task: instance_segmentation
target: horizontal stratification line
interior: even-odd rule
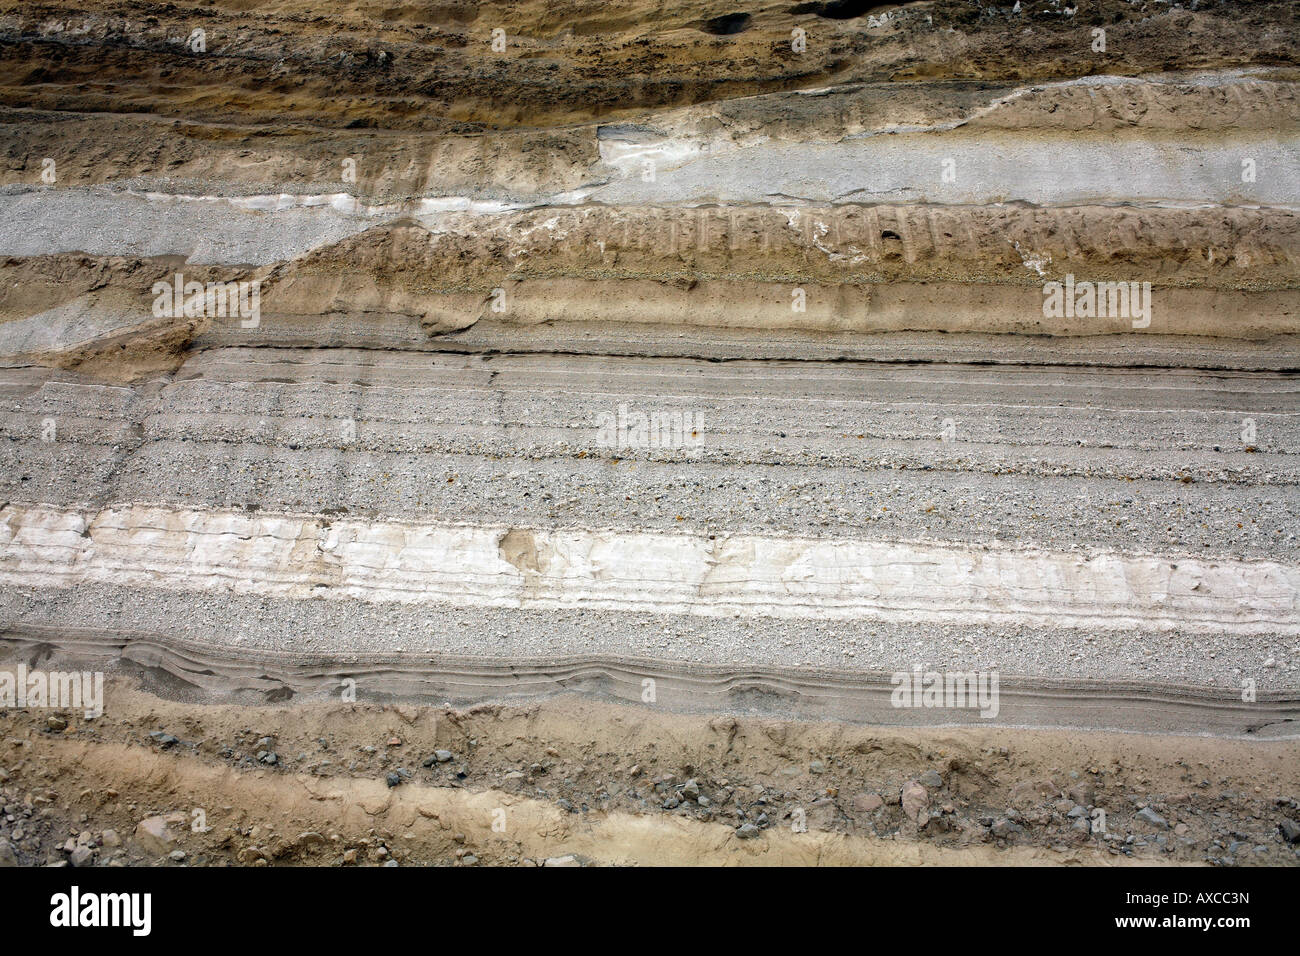
[[[163,633],[34,626],[0,629],[0,660],[41,655],[41,660],[114,669],[140,674],[156,692],[217,700],[248,699],[334,698],[343,678],[353,679],[360,695],[374,699],[469,703],[572,694],[642,703],[646,679],[654,681],[657,707],[679,712],[725,712],[897,726],[1013,726],[1278,739],[1300,735],[1300,695],[1292,691],[1261,691],[1255,701],[1244,702],[1236,691],[1181,683],[1134,680],[1069,680],[999,675],[997,715],[981,716],[976,708],[901,708],[893,706],[894,675],[885,672],[746,665],[718,666],[629,655],[583,654],[528,659],[454,655],[348,653],[328,656],[236,648]]]
[[[1098,549],[1071,552],[1019,547],[926,542],[803,538],[742,534],[721,535],[392,521],[135,505],[88,511],[45,505],[6,505],[0,512],[0,581],[23,587],[71,588],[90,583],[185,592],[230,592],[282,598],[527,609],[582,607],[653,614],[1047,625],[1115,630],[1145,627],[1191,633],[1300,635],[1300,567],[1273,561],[1162,555]]]

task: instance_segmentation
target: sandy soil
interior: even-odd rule
[[[0,759],[0,861],[38,864],[68,860],[80,846],[77,862],[101,864],[377,865],[814,864],[996,865],[1034,863],[1108,865],[1295,862],[1296,853],[1278,826],[1296,818],[1300,742],[1241,743],[1192,738],[961,729],[892,730],[726,717],[680,717],[657,709],[562,697],[521,707],[482,704],[469,710],[367,702],[257,707],[181,704],[142,691],[134,679],[114,678],[106,690],[106,715],[90,722],[71,712],[5,714]]]

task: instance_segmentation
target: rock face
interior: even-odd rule
[[[362,682],[371,700],[474,703],[568,690],[646,707],[932,728],[994,725],[1222,735],[1289,733],[1300,710],[1300,179],[1300,7],[1284,0],[868,3],[494,2],[413,6],[210,3],[200,8],[52,0],[7,6],[0,27],[5,146],[0,192],[0,650],[147,662],[216,700],[260,692],[277,705]],[[1141,792],[1164,812],[1111,802],[1100,775],[1045,765],[999,789],[986,823],[961,819],[964,778],[955,759],[927,751],[867,780],[813,745],[774,756],[772,789],[809,785],[798,801],[755,795],[743,814],[708,767],[657,767],[636,798],[657,813],[697,814],[743,841],[775,836],[797,805],[813,833],[870,824],[1007,844],[1060,822],[1069,841],[1094,840],[1097,803],[1163,850],[1189,838],[1178,803]],[[227,750],[261,778],[364,765],[379,802],[418,802],[422,782],[462,785],[476,756],[472,740],[423,727],[416,711],[400,711],[360,756],[288,747],[269,726]],[[65,849],[74,866],[134,848],[177,863],[199,859],[175,814],[135,819],[165,802],[122,799],[121,833]],[[572,821],[605,798],[563,794],[530,759],[494,776],[515,797],[541,792]],[[161,767],[207,752],[178,717],[133,737]],[[42,713],[41,746],[94,746],[78,707]],[[593,727],[595,753],[617,753],[616,728]],[[276,859],[262,840],[239,851],[250,866]],[[7,830],[0,858],[35,855]],[[1224,841],[1224,856],[1254,852],[1255,837]],[[736,723],[717,727],[716,756],[735,742]],[[1272,836],[1295,843],[1293,806]],[[394,861],[371,845],[351,862]]]

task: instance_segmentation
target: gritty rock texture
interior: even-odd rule
[[[827,3],[548,3],[169,5],[0,1],[0,659],[107,670],[113,692],[95,735],[77,705],[24,712],[0,761],[0,865],[505,864],[551,867],[630,862],[1059,862],[1295,862],[1295,715],[1300,706],[1300,101],[1297,6],[1276,0]],[[485,840],[476,800],[524,819],[499,846]],[[327,816],[288,792],[317,777],[339,785]],[[1150,778],[1122,762],[1110,730],[1138,734]],[[472,715],[499,704],[520,751]],[[258,820],[257,806],[285,808],[289,822]],[[1080,734],[1073,751],[1041,728]]]

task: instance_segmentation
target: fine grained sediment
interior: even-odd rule
[[[1172,700],[1219,694],[1206,732],[1237,733],[1243,681],[1285,696],[1295,690],[1300,336],[1295,8],[1285,3],[1100,3],[1090,9],[936,1],[857,11],[815,6],[481,5],[414,12],[351,5],[325,16],[283,3],[254,22],[225,3],[194,11],[12,6],[0,9],[0,505],[4,624],[13,633],[139,633],[171,655],[186,636],[252,654],[310,640],[313,653],[389,652],[423,629],[431,649],[508,671],[511,662],[594,653],[611,668],[631,649],[652,661],[769,670],[771,706],[813,691],[782,686],[783,670],[810,664],[885,673],[920,661],[1002,670],[1010,678],[1145,682]],[[172,312],[155,289],[190,283],[257,285],[257,316]],[[1054,288],[1110,287],[1106,307],[1050,308]],[[644,414],[668,423],[667,442],[608,425]],[[1061,703],[1061,723],[1096,727],[1099,710]],[[1177,729],[1176,706],[1132,717]]]

